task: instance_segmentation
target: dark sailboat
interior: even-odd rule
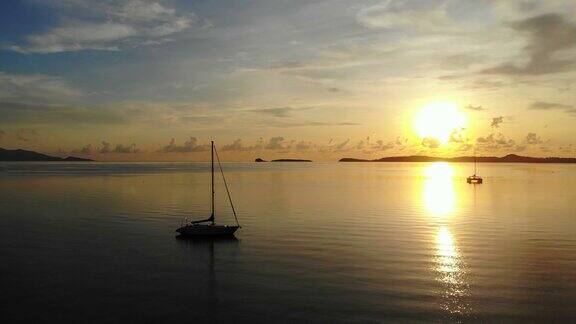
[[[240,227],[238,220],[230,194],[217,151],[216,151],[213,140],[211,142],[211,214],[209,218],[195,221],[191,221],[176,230],[182,237],[206,237],[229,236],[233,235]],[[214,158],[215,154],[217,159],[219,168],[221,173],[228,197],[236,222],[236,225],[219,225],[215,224],[215,210],[214,199],[215,195],[214,170]]]

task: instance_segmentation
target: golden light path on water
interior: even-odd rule
[[[425,207],[428,213],[438,225],[434,240],[433,269],[436,273],[437,279],[442,287],[442,308],[449,313],[457,314],[466,312],[469,308],[464,298],[469,295],[468,284],[466,280],[465,266],[458,248],[457,242],[449,227],[450,219],[456,215],[457,197],[453,182],[454,169],[447,163],[434,163],[424,170],[425,179],[423,190],[423,198]]]
[[[436,217],[444,217],[449,215],[454,212],[456,201],[456,197],[452,183],[453,169],[448,163],[438,162],[440,163],[434,163],[426,168],[424,172],[426,179],[424,186],[424,200],[426,208],[430,214]]]

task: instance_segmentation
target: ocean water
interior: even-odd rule
[[[381,322],[507,321],[524,322],[576,322],[576,165],[508,164],[479,164],[479,171],[486,183],[472,186],[464,180],[472,171],[471,164],[414,163],[223,163],[241,225],[235,240],[197,241],[177,239],[174,231],[184,218],[200,219],[209,215],[209,163],[0,163],[0,285],[2,289],[0,311],[2,322],[240,322],[316,322],[320,323]],[[234,223],[221,180],[217,178],[217,222]]]

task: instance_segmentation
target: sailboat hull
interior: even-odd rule
[[[467,178],[467,183],[472,184],[480,184],[484,181],[483,180],[481,177],[476,176],[471,176]]]
[[[176,230],[180,235],[187,237],[206,237],[229,236],[234,235],[234,234],[240,226],[215,225],[206,225],[198,224],[196,225],[186,225],[181,227]]]

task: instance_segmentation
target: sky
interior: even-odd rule
[[[555,0],[436,0],[424,1],[390,0],[368,1],[308,0],[192,1],[162,0],[5,0],[0,2],[0,147],[28,149],[50,154],[83,156],[103,161],[192,161],[209,159],[209,142],[214,139],[224,161],[245,161],[288,157],[330,161],[345,157],[370,158],[419,154],[438,156],[482,155],[576,156],[576,0]]]

